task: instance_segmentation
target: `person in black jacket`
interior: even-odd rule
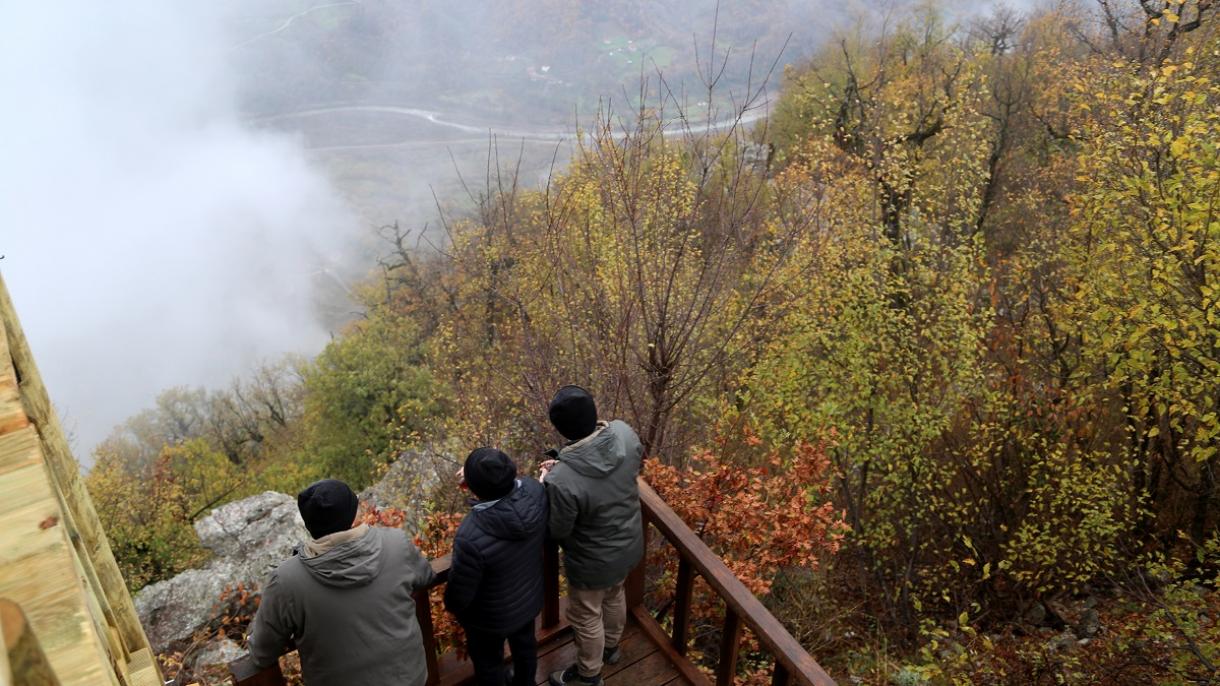
[[[516,466],[506,454],[493,448],[480,448],[469,454],[462,471],[465,484],[478,500],[460,525],[454,543],[449,577],[444,596],[446,608],[456,616],[466,632],[469,653],[480,686],[533,686],[537,664],[537,652],[534,621],[543,604],[543,558],[548,516],[548,503],[542,484],[530,478],[517,476]],[[506,679],[503,650],[506,639],[512,651],[513,669]]]

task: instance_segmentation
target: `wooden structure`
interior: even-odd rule
[[[726,606],[715,677],[715,686],[728,686],[736,680],[742,631],[748,627],[763,649],[774,658],[772,686],[836,686],[834,682],[781,624],[645,481],[639,480],[646,543],[655,529],[679,556],[672,604],[672,632],[667,632],[643,603],[649,567],[643,562],[628,578],[629,625],[621,644],[624,657],[619,664],[607,667],[603,675],[610,686],[620,683],[635,686],[711,686],[710,680],[688,659],[690,614],[695,577],[699,575]],[[535,684],[545,684],[549,673],[564,668],[576,660],[571,631],[563,617],[557,552],[553,547],[547,550],[544,608],[538,620],[539,663]],[[473,682],[473,669],[469,661],[459,661],[451,653],[437,658],[430,604],[423,592],[415,600],[428,658],[429,686],[457,686]],[[247,657],[230,664],[235,686],[282,686],[286,683],[278,665],[262,671],[255,670]],[[445,584],[449,570],[449,556],[432,561],[436,577],[434,587]]]
[[[160,686],[162,680],[132,602],[36,366],[6,288],[0,278],[0,503],[5,504],[0,513],[0,628],[5,648],[0,664],[0,684],[83,686]]]

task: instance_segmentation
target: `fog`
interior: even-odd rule
[[[0,265],[49,388],[82,457],[118,422],[149,403],[160,389],[175,385],[222,385],[257,362],[290,351],[311,353],[325,343],[328,333],[317,312],[314,272],[343,257],[343,238],[354,233],[356,220],[325,175],[309,163],[298,138],[250,128],[243,122],[222,13],[210,3],[78,0],[11,7],[0,33],[0,88],[6,103],[0,115],[0,252],[6,256]]]
[[[629,101],[638,81],[662,71],[696,116],[739,100],[786,44],[781,64],[807,56],[838,22],[856,21],[872,4],[801,0],[708,0],[617,0],[594,4],[572,0],[245,0],[145,0],[9,2],[0,35],[0,131],[0,265],[48,385],[82,458],[117,424],[151,403],[158,392],[174,385],[221,387],[259,363],[290,353],[315,354],[351,313],[343,284],[364,274],[376,249],[373,227],[398,220],[415,227],[435,220],[436,200],[460,212],[463,195],[457,173],[481,176],[493,133],[506,158],[520,156],[525,181],[537,180],[570,152],[571,131],[611,100]],[[699,58],[706,67],[712,26],[719,21],[717,49],[736,51],[716,99],[700,95]],[[759,56],[750,77],[750,51]]]

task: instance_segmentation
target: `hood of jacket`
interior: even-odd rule
[[[546,512],[541,494],[541,486],[532,480],[520,479],[512,492],[497,501],[490,507],[473,511],[470,516],[477,518],[478,525],[486,532],[498,538],[510,540],[519,540],[527,538],[546,525]],[[531,494],[531,490],[538,491]]]
[[[376,528],[370,528],[364,536],[334,547],[315,557],[299,556],[300,562],[309,573],[321,583],[334,587],[355,587],[367,585],[373,581],[382,569],[382,537]]]
[[[578,473],[591,478],[604,478],[615,471],[627,459],[627,446],[621,434],[621,430],[628,427],[619,420],[608,423],[599,422],[597,431],[589,436],[563,448],[559,454],[559,460]]]

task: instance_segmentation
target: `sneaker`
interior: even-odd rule
[[[621,651],[618,646],[613,647],[604,648],[603,655],[603,664],[614,665],[621,661],[622,655]]]
[[[593,677],[585,677],[580,675],[578,671],[577,665],[573,664],[564,670],[552,673],[549,677],[549,684],[552,686],[604,686],[604,681],[600,674]]]

